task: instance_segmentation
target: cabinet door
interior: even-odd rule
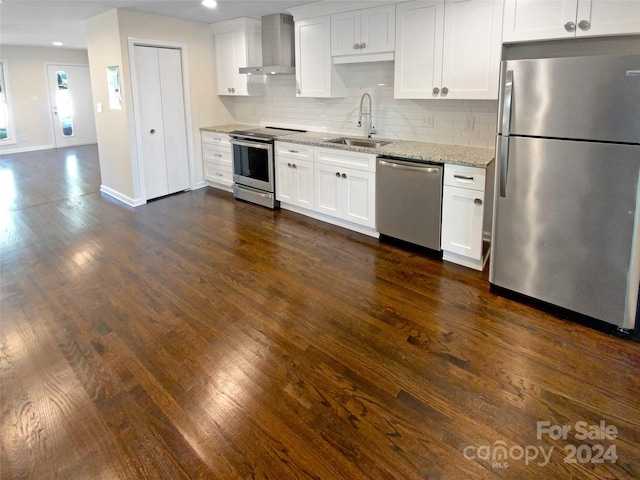
[[[503,5],[502,0],[447,0],[445,9],[443,65],[441,90],[440,94],[442,98],[461,99],[497,99],[498,95]]]
[[[360,52],[359,47],[361,34],[360,29],[360,11],[355,11],[331,15],[331,55],[334,56],[356,54]]]
[[[342,182],[341,173],[335,166],[314,163],[314,182],[315,204],[315,210],[320,213],[340,218],[342,217],[342,195],[341,186]]]
[[[341,173],[341,183],[343,207],[342,218],[348,221],[373,228],[375,228],[375,173],[344,169]]]
[[[482,259],[482,236],[484,204],[484,193],[457,187],[444,186],[443,190],[442,219],[442,249],[454,253],[476,260]]]
[[[282,202],[293,204],[296,195],[295,192],[296,188],[293,168],[291,166],[291,160],[286,158],[276,158],[276,199]]]
[[[579,0],[576,21],[576,36],[610,35],[621,34],[640,33],[640,1],[636,0]]]
[[[505,0],[503,31],[502,41],[506,42],[571,37],[575,37],[576,16],[578,0]],[[609,0],[602,3],[610,4]]]
[[[295,53],[297,90],[296,95],[302,97],[331,97],[331,87],[330,16],[324,16],[295,22],[295,42],[296,46]]]
[[[360,43],[365,45],[358,50],[360,53],[373,53],[392,52],[395,48],[395,5],[386,5],[379,7],[365,9],[360,12]]]
[[[240,75],[239,68],[247,66],[247,51],[246,36],[244,30],[225,33],[215,35],[217,63],[218,95],[248,95],[247,82],[247,75]]]
[[[443,44],[444,0],[434,0],[432,1],[416,1],[397,4],[396,9],[396,50],[394,78],[394,98],[435,98],[439,95],[433,93],[435,88],[441,86]]]
[[[281,201],[287,203],[310,209],[313,209],[314,201],[313,192],[314,188],[313,181],[313,162],[282,157],[277,160],[278,169],[276,175],[276,198]]]

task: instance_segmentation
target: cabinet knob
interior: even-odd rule
[[[578,24],[578,26],[581,30],[586,31],[590,29],[590,22],[586,20],[581,20]]]
[[[342,173],[341,177],[344,179],[348,178],[346,177],[348,176],[344,173]]]
[[[360,48],[360,44],[355,43],[353,48],[355,49],[359,49]]]
[[[156,130],[155,129],[151,129],[150,132],[150,134],[155,134]]]
[[[434,87],[432,93],[433,91],[433,95],[438,95],[440,93],[440,89],[438,87]]]
[[[443,87],[441,91],[441,93],[444,97],[445,96],[447,95],[449,90],[448,89],[447,87]]]
[[[287,163],[287,165],[290,169],[292,166],[292,164],[291,163]]]
[[[360,49],[362,49],[366,48],[366,43],[361,43],[359,46]]]
[[[335,175],[337,175],[335,176],[339,178],[340,177],[340,173],[338,172],[337,171]]]
[[[574,22],[567,22],[564,26],[565,30],[568,32],[574,32],[576,28],[576,26]]]
[[[480,206],[484,203],[483,202],[481,199],[477,198],[475,199],[474,200],[474,204],[478,206]]]
[[[231,92],[234,93],[235,93],[235,88],[231,88]]]
[[[297,165],[295,164],[296,163],[292,164],[292,167],[295,169],[297,169]]]

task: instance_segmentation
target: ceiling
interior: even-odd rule
[[[282,12],[287,8],[304,4],[312,3],[316,0],[289,1],[255,0],[218,0],[218,6],[214,9],[208,9],[202,6],[200,0],[136,0],[122,1],[100,0],[73,0],[69,1],[47,0],[0,0],[0,45],[46,46],[51,47],[54,41],[62,42],[65,48],[86,49],[86,20],[114,8],[126,9],[206,23],[211,23],[243,16],[259,19],[263,15]]]

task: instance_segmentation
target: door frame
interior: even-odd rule
[[[132,92],[133,108],[132,114],[133,118],[129,117],[129,120],[133,120],[135,137],[135,141],[130,146],[133,191],[134,195],[134,206],[142,205],[147,203],[144,178],[145,168],[142,143],[141,108],[140,100],[137,91],[137,72],[134,47],[139,46],[161,48],[170,48],[180,50],[181,58],[184,108],[187,145],[187,152],[190,189],[197,189],[195,177],[196,167],[195,169],[194,145],[190,96],[190,84],[188,70],[187,45],[183,43],[128,37],[128,60],[130,71],[130,79],[129,86]]]
[[[49,66],[56,66],[87,67],[90,76],[91,71],[90,64],[61,62],[44,62],[43,64],[47,90],[48,110],[50,130],[52,148],[58,148],[55,132],[56,127],[56,123],[53,117],[52,109],[53,107],[53,99],[51,93],[51,88],[49,74]],[[97,129],[94,105],[92,104],[94,126],[97,135]],[[90,87],[92,94],[93,99],[93,86],[90,82]]]

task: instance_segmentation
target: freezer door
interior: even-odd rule
[[[490,269],[490,282],[495,285],[626,328],[633,328],[638,292],[638,243],[633,240],[637,233],[640,163],[640,146],[511,137],[508,144],[508,162],[497,162],[493,238]],[[500,194],[501,178],[505,180],[504,197]],[[506,176],[500,175],[506,163],[508,167]],[[499,139],[499,151],[503,144]]]
[[[518,135],[566,139],[577,139],[640,144],[640,55],[580,57],[508,61],[502,63],[500,120],[499,125],[500,133],[504,133],[505,125],[504,119],[510,117],[510,135]],[[505,101],[509,98],[509,76],[512,76],[511,104]]]

